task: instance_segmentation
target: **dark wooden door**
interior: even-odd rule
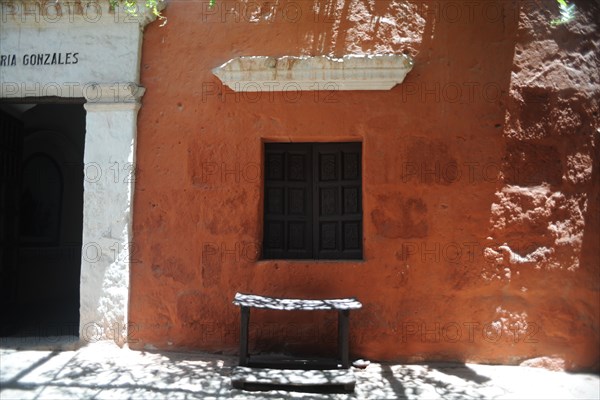
[[[0,111],[0,276],[2,280],[1,298],[3,307],[8,307],[16,301],[16,284],[19,229],[18,223],[20,191],[20,180],[21,158],[23,142],[23,126],[21,122],[4,112]]]
[[[270,143],[265,145],[265,186],[263,259],[362,259],[362,212],[361,189],[361,143]]]

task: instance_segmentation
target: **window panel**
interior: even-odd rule
[[[337,247],[337,223],[333,222],[333,223],[327,222],[329,223],[321,223],[320,236],[320,249],[325,250],[335,250]]]
[[[306,190],[302,188],[290,188],[288,191],[288,211],[290,215],[305,215],[306,211],[305,205],[306,203]]]
[[[266,197],[267,205],[266,209],[269,214],[283,214],[284,210],[283,205],[284,200],[283,197],[284,196],[282,188],[268,188]]]
[[[266,161],[267,167],[266,169],[267,173],[266,175],[268,180],[283,180],[284,173],[283,168],[284,163],[283,162],[283,154],[267,154]]]
[[[337,171],[336,154],[320,154],[320,169],[319,167],[320,174],[320,181],[332,181],[337,179]]]
[[[324,188],[320,189],[320,214],[323,216],[332,216],[337,214],[337,197],[338,187],[331,187],[329,188]]]
[[[288,226],[288,235],[289,241],[288,248],[292,250],[300,250],[305,249],[306,245],[305,237],[306,239],[306,223],[302,222],[290,222]]]
[[[301,154],[290,154],[289,157],[288,179],[292,181],[306,181],[306,168],[305,164],[306,160],[306,156]]]
[[[356,222],[343,222],[343,241],[344,241],[343,245],[344,249],[352,250],[356,250],[360,249],[360,224],[357,220]]]
[[[269,222],[267,225],[265,230],[266,234],[265,239],[266,237],[265,243],[266,247],[272,249],[283,249],[283,244],[284,222]]]
[[[357,153],[351,153],[343,152],[343,180],[354,180],[359,179],[359,169],[360,171],[359,154]]]
[[[355,187],[345,187],[342,189],[343,193],[344,204],[343,211],[344,214],[355,214],[359,212],[359,206],[358,208],[359,200],[359,188]]]

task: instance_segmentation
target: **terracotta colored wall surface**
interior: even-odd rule
[[[237,291],[275,296],[318,298],[356,296],[364,303],[363,309],[351,314],[351,356],[382,360],[455,360],[511,364],[546,355],[569,369],[598,368],[599,353],[599,125],[599,6],[593,1],[577,1],[577,20],[566,26],[549,26],[559,12],[555,2],[469,1],[310,1],[252,2],[219,0],[212,10],[205,1],[173,1],[166,8],[167,26],[149,25],[144,36],[141,81],[147,89],[139,116],[134,221],[135,250],[131,270],[130,314],[132,347],[236,352],[240,310],[230,302]],[[261,261],[255,253],[262,239],[262,187],[260,171],[264,141],[361,141],[363,145],[363,262]],[[404,52],[414,57],[415,66],[402,84],[389,91],[234,94],[212,75],[211,69],[239,55],[332,55]],[[323,312],[306,314],[255,312],[251,319],[252,351],[326,352],[335,347],[335,314]]]

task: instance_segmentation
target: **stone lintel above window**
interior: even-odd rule
[[[305,57],[285,56],[281,57],[255,56],[237,57],[212,70],[213,74],[217,76],[226,86],[237,92],[283,91],[346,90],[390,90],[396,85],[402,82],[407,74],[413,68],[413,61],[409,56],[402,54],[380,54],[378,55],[348,55],[341,58],[336,58],[325,56]]]

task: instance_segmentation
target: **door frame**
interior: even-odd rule
[[[29,54],[59,54],[60,49],[70,52],[71,65],[27,66],[0,66],[0,101],[7,103],[77,102],[85,98],[86,122],[84,158],[84,179],[82,248],[80,290],[80,314],[79,337],[82,344],[103,340],[111,340],[122,346],[127,342],[128,333],[127,322],[129,291],[129,271],[130,249],[133,238],[132,229],[134,177],[114,179],[115,166],[123,175],[135,170],[135,155],[137,132],[137,116],[145,89],[139,83],[139,69],[144,26],[155,19],[145,7],[134,17],[124,12],[122,8],[112,9],[108,0],[95,0],[93,10],[64,0],[52,4],[52,10],[26,0],[17,0],[2,4],[2,24],[0,28],[0,39],[3,44],[3,53],[15,55],[16,62],[24,63]],[[114,57],[114,48],[118,44],[120,49],[120,57]],[[79,65],[73,65],[75,51]]]

